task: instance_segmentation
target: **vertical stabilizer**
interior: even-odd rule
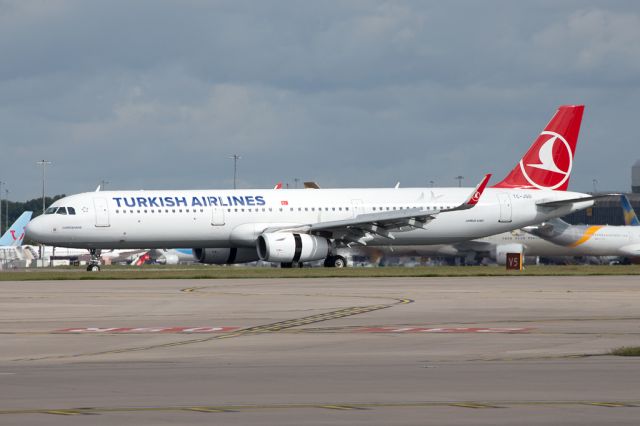
[[[625,195],[621,195],[621,202],[623,210],[624,219],[625,225],[630,226],[640,226],[640,222],[629,200]]]
[[[572,105],[570,106],[561,106],[544,129],[533,143],[525,155],[504,180],[494,186],[496,188],[515,188],[538,189],[566,190],[568,186],[579,132],[584,109],[584,105]]]
[[[25,211],[12,225],[4,234],[0,239],[0,246],[20,246],[23,241],[25,233],[24,229],[31,219],[32,213],[31,211]]]

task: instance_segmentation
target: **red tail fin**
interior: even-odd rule
[[[561,106],[553,117],[531,146],[519,163],[507,176],[504,180],[493,186],[497,188],[517,188],[567,190],[581,122],[584,109],[584,105],[571,106]]]

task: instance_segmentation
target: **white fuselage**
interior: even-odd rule
[[[84,248],[160,248],[183,247],[204,248],[227,247],[254,247],[258,235],[271,228],[301,225],[348,219],[367,213],[376,213],[417,207],[425,209],[455,207],[467,199],[473,188],[386,188],[379,189],[232,190],[138,191],[111,191],[84,193],[66,197],[55,202],[51,207],[73,207],[75,214],[46,214],[33,219],[27,228],[27,236],[36,241],[56,246]],[[592,200],[569,203],[560,207],[539,207],[536,203],[587,197],[587,194],[560,191],[487,188],[476,206],[467,210],[438,213],[424,228],[407,227],[393,231],[394,240],[376,235],[369,245],[410,245],[451,243],[483,237],[535,224],[591,206]]]

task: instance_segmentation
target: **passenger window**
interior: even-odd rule
[[[57,210],[56,214],[65,215],[67,214],[66,208],[65,207],[61,207]]]
[[[75,215],[76,213],[74,208],[70,207],[68,207],[67,210],[68,210],[68,214],[71,215]]]

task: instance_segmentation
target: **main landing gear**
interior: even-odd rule
[[[347,267],[347,261],[343,256],[337,255],[331,255],[333,256],[328,256],[325,260],[324,265],[325,267],[329,267],[342,268]]]
[[[101,250],[99,249],[89,249],[89,251],[91,258],[87,266],[87,271],[92,272],[99,272],[100,270],[100,258]]]

